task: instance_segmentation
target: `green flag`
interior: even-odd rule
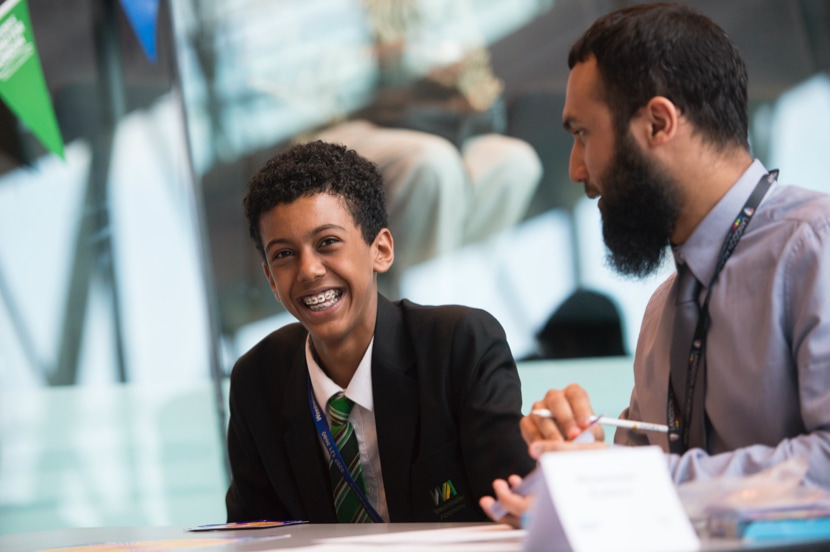
[[[64,159],[64,146],[51,101],[45,82],[31,27],[28,7],[25,0],[8,0],[0,6],[0,97],[14,114],[21,120],[49,151]]]

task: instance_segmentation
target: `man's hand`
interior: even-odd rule
[[[570,443],[581,434],[590,424],[593,412],[587,392],[577,384],[571,384],[563,390],[553,389],[547,392],[544,399],[533,404],[533,409],[548,409],[553,417],[544,417],[534,414],[523,417],[519,424],[523,437],[528,444],[530,456],[538,460],[544,452],[604,447],[604,432],[597,423],[590,427],[596,443]]]
[[[532,409],[547,409],[552,413],[550,417],[531,414],[522,418],[520,426],[523,437],[528,444],[530,455],[538,461],[544,452],[583,450],[605,448],[604,433],[599,424],[592,424],[591,419],[594,414],[586,391],[578,385],[572,384],[562,390],[549,390],[543,400],[535,402]],[[493,483],[495,498],[488,496],[482,497],[479,503],[484,512],[493,520],[519,528],[521,521],[521,517],[531,506],[535,489],[517,489],[522,483],[522,478],[517,475],[511,475],[508,480],[496,479]],[[495,515],[491,509],[497,500],[507,513]],[[532,478],[539,479],[543,475],[536,470],[529,475],[528,484]],[[532,486],[538,486],[535,479]],[[587,430],[586,435],[581,435]]]

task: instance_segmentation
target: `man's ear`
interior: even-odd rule
[[[681,117],[681,113],[677,106],[667,98],[660,96],[655,96],[640,110],[637,117],[631,121],[636,126],[635,133],[639,133],[639,137],[652,147],[661,145],[673,139],[677,135]]]
[[[266,262],[262,261],[261,265],[267,280],[276,300],[281,303],[282,302],[277,289],[276,284],[271,274],[268,266]]]
[[[376,237],[372,245],[373,255],[373,268],[376,273],[383,273],[387,272],[393,263],[394,259],[394,246],[392,234],[388,228],[382,228]]]

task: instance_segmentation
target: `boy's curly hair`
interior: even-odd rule
[[[249,181],[243,203],[245,215],[248,221],[250,235],[264,260],[265,256],[259,225],[261,216],[279,204],[291,203],[299,198],[320,193],[326,193],[342,198],[345,202],[366,243],[371,244],[381,229],[388,226],[387,215],[381,176],[375,165],[344,146],[318,141],[293,146],[271,158]]]

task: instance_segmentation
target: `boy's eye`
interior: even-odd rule
[[[332,245],[339,242],[340,241],[336,238],[332,237],[328,237],[323,239],[320,241],[320,247],[324,247]]]
[[[276,261],[277,260],[283,259],[291,255],[291,251],[287,250],[277,250],[272,256],[272,260]]]

